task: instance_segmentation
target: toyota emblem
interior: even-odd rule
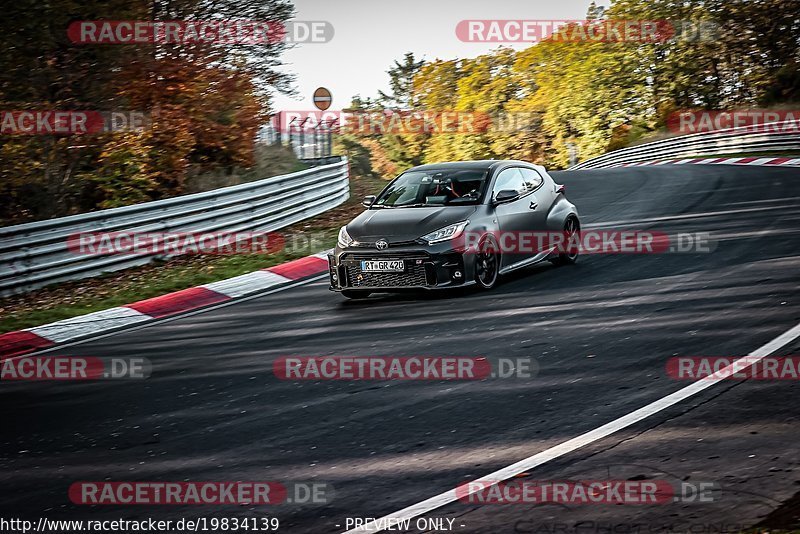
[[[388,243],[386,240],[382,239],[377,241],[375,245],[378,250],[384,250],[388,247]]]

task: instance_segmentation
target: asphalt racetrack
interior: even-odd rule
[[[714,253],[582,255],[575,266],[538,265],[504,278],[495,290],[415,295],[376,295],[364,301],[349,301],[328,291],[326,278],[135,330],[56,349],[46,354],[107,357],[147,357],[154,366],[148,380],[6,384],[0,390],[4,431],[0,452],[0,482],[6,490],[0,513],[4,517],[71,519],[238,517],[278,517],[281,533],[344,533],[357,517],[378,519],[577,437],[687,386],[667,376],[664,365],[673,356],[744,356],[790,330],[800,321],[800,169],[723,165],[661,165],[552,174],[579,208],[584,228],[650,229],[671,233],[709,232],[716,242]],[[454,520],[449,530],[411,528],[409,532],[509,533],[544,532],[665,532],[719,532],[722,525],[734,531],[758,525],[786,526],[800,513],[800,428],[797,381],[727,380],[521,475],[536,480],[595,479],[711,481],[720,489],[713,501],[638,505],[487,505],[449,502],[418,517]],[[66,494],[72,482],[105,481],[259,480],[328,482],[336,489],[329,503],[264,506],[89,506],[71,504]],[[271,367],[275,358],[294,355],[533,357],[539,372],[530,379],[466,381],[289,381],[276,379]],[[776,354],[797,354],[800,343],[794,336]]]

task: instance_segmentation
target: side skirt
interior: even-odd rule
[[[502,275],[540,262],[548,258],[550,254],[554,251],[556,247],[553,247],[545,251],[539,253],[534,256],[508,266],[500,270],[498,273]]]

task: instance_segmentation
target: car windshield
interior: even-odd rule
[[[429,171],[410,171],[402,174],[379,196],[373,205],[381,207],[406,207],[437,206],[478,204],[485,186],[486,170],[480,169],[438,169]]]

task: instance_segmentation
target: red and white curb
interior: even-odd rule
[[[331,251],[326,251],[254,272],[140,301],[36,327],[0,334],[0,359],[17,356],[81,338],[122,328],[139,323],[167,317],[252,294],[277,286],[322,273],[328,270],[327,254]]]
[[[755,165],[778,166],[800,166],[800,158],[776,157],[737,157],[733,158],[699,158],[679,159],[657,160],[619,164],[613,165],[610,167],[621,167],[648,166],[670,164],[694,164]]]

